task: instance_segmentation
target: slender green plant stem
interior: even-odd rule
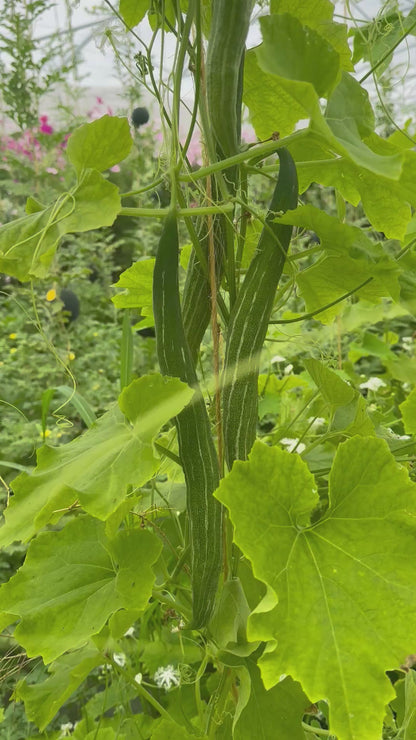
[[[337,299],[314,311],[292,319],[274,320],[270,320],[268,324],[274,324],[278,325],[295,323],[306,320],[312,318],[317,315],[339,303],[357,292],[374,279],[373,277],[370,277],[355,288],[339,297]]]
[[[281,148],[287,147],[289,144],[305,137],[307,130],[300,130],[282,139],[265,142],[246,149],[240,153],[228,158],[217,161],[192,173],[187,173],[180,175],[179,180],[182,182],[192,182],[243,163],[252,159],[263,159],[275,153]]]
[[[187,12],[184,26],[180,34],[174,68],[173,102],[172,129],[173,142],[175,150],[175,156],[180,149],[179,133],[180,117],[181,89],[184,67],[185,57],[187,50],[189,36],[191,29],[194,13],[195,0],[189,0]],[[178,157],[176,163],[176,168],[180,168],[182,163]]]
[[[177,208],[177,217],[193,217],[210,215],[218,215],[232,213],[234,204],[230,203],[219,204],[215,206],[206,206],[191,208]],[[168,214],[171,209],[170,207],[156,209],[135,207],[122,207],[117,215],[123,216],[153,218],[160,218],[164,219]]]
[[[248,195],[248,188],[247,167],[242,167],[240,173],[241,210],[240,221],[240,227],[238,236],[237,251],[235,263],[237,277],[240,273],[241,265],[247,230],[248,212],[246,207]]]
[[[382,56],[371,68],[359,81],[360,85],[380,67],[384,62],[395,50],[402,42],[412,31],[416,26],[416,20],[404,33]]]
[[[203,726],[204,717],[205,709],[205,705],[202,700],[200,688],[200,683],[203,676],[205,672],[209,659],[208,653],[206,653],[198,669],[195,680],[195,701],[197,708],[199,718],[201,727]]]
[[[333,738],[333,740],[336,740],[335,736],[328,730],[322,729],[324,728],[319,728],[313,727],[304,722],[302,722],[302,727],[306,732],[317,735],[323,737]]]

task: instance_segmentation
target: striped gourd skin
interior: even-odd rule
[[[187,494],[187,509],[190,525],[193,609],[192,627],[200,628],[207,624],[212,613],[222,564],[222,507],[212,494],[219,484],[219,466],[211,431],[211,427],[204,399],[199,389],[193,360],[185,337],[180,304],[178,278],[179,245],[176,215],[172,211],[166,219],[159,245],[155,263],[153,283],[153,302],[158,360],[162,374],[179,378],[195,388],[196,392],[192,401],[175,419],[178,434],[179,452],[185,478]]]
[[[280,161],[279,175],[266,220],[267,227],[263,228],[255,255],[252,260],[232,311],[228,328],[223,385],[223,427],[226,462],[230,469],[235,459],[246,459],[255,440],[258,411],[258,378],[260,353],[265,339],[276,291],[283,269],[293,227],[272,222],[276,212],[297,208],[298,191],[296,170],[292,157],[286,149],[280,149],[278,153]]]
[[[211,318],[211,292],[209,280],[194,251],[193,251],[189,262],[183,294],[182,306],[184,330],[194,363],[196,363],[201,343]],[[216,260],[215,269],[216,281],[218,286],[222,277],[225,243],[223,216],[215,218],[213,223],[214,233],[214,249]],[[207,225],[205,221],[200,243],[208,265],[209,258]]]
[[[178,266],[179,250],[179,243],[176,214],[172,211],[166,218],[159,244],[155,263],[153,279],[153,308],[155,321],[157,353],[161,374],[176,377],[193,386],[197,384],[197,378],[186,341],[183,325],[179,294]]]
[[[213,5],[211,29],[208,46],[206,68],[207,108],[209,120],[213,130],[215,143],[219,159],[238,153],[241,135],[241,117],[243,72],[245,45],[254,0],[214,0]],[[186,336],[195,364],[201,343],[211,317],[211,292],[208,278],[193,252],[188,268],[183,297],[183,319]],[[213,221],[214,234],[215,270],[217,286],[220,284],[223,272],[226,238],[225,216],[216,216]],[[238,173],[237,167],[223,173],[231,195],[236,193]],[[208,260],[208,240],[206,226],[201,245]],[[213,203],[217,198],[217,187],[214,179],[212,197]]]
[[[222,507],[212,494],[219,485],[219,468],[208,416],[203,396],[198,392],[193,403],[189,404],[176,418],[179,448],[185,478],[187,493],[187,505],[190,527],[190,539],[192,550],[192,579],[193,613],[192,628],[199,629],[208,623],[213,611],[222,563]]]
[[[253,4],[252,0],[213,0],[211,29],[207,53],[206,70],[207,104],[214,137],[222,157],[228,157],[237,153],[239,149],[239,117],[241,109],[241,101],[239,97],[241,90],[241,67]]]

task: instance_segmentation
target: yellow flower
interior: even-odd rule
[[[12,354],[14,353],[18,350],[17,349],[16,347],[11,347],[9,351],[11,355]]]
[[[51,431],[48,429],[46,429],[43,436],[45,437],[45,438],[50,436],[51,435]]]
[[[74,352],[70,351],[68,355],[68,358],[70,361],[75,359],[76,356]]]
[[[16,339],[17,335],[16,333],[13,333],[9,334],[9,339]]]
[[[49,289],[46,295],[46,299],[49,303],[50,302],[56,299],[56,290],[54,289]]]

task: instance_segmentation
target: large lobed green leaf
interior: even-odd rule
[[[259,668],[253,658],[248,658],[239,673],[240,683],[239,697],[246,695],[246,704],[238,709],[234,723],[233,740],[268,740],[273,737],[286,738],[293,740],[305,740],[305,734],[302,728],[301,721],[309,702],[298,683],[287,677],[283,678],[278,684],[267,690],[262,682]]]
[[[45,663],[51,662],[67,651],[80,647],[101,630],[110,616],[120,609],[144,609],[150,597],[155,578],[152,566],[160,555],[162,545],[155,535],[144,529],[122,530],[111,541],[105,534],[105,524],[88,516],[81,516],[71,521],[60,531],[43,532],[31,543],[24,564],[10,580],[0,588],[0,601],[1,605],[0,628],[20,619],[14,635],[30,656],[41,655]]]
[[[263,16],[260,20],[263,39],[263,43],[257,50],[257,57],[260,65],[265,72],[278,75],[284,78],[312,83],[319,97],[327,96],[339,79],[340,62],[338,53],[326,40],[310,27],[304,26],[293,16],[288,13],[270,16]],[[302,48],[302,54],[298,53]]]
[[[67,233],[82,232],[112,224],[120,210],[121,204],[118,188],[99,173],[127,157],[132,145],[132,140],[127,119],[106,116],[80,127],[68,138],[67,153],[68,160],[74,165],[77,175],[77,182],[69,191],[59,196],[54,204],[43,206],[29,197],[27,208],[28,215],[4,225],[0,230],[0,270],[23,281],[47,276],[59,241]]]
[[[416,434],[416,388],[413,388],[411,392],[407,398],[404,402],[400,404],[400,410],[402,415],[404,426],[406,432],[412,434]]]
[[[292,155],[297,162],[300,192],[306,190],[313,181],[326,186],[335,187],[343,197],[355,206],[361,201],[367,217],[376,229],[385,233],[388,238],[403,239],[411,216],[411,206],[416,207],[416,153],[412,151],[403,151],[403,166],[398,180],[372,172],[345,156],[339,156],[329,151],[325,143],[310,132],[302,140],[289,144]],[[399,149],[393,142],[379,139],[373,136],[369,140],[382,151],[392,155]]]
[[[54,448],[46,446],[38,451],[36,468],[31,474],[23,473],[12,482],[13,495],[5,512],[5,524],[0,530],[0,546],[4,547],[16,540],[26,541],[49,523],[58,521],[66,509],[77,500],[88,513],[103,520],[108,518],[126,498],[128,485],[139,487],[151,478],[161,462],[153,452],[152,441],[162,425],[179,412],[192,398],[193,390],[177,379],[167,378],[155,374],[137,379],[124,389],[119,398],[119,407],[115,406],[79,437],[65,445]]]
[[[348,292],[355,289],[369,277],[373,279],[359,290],[359,296],[365,299],[377,300],[385,296],[391,296],[397,300],[400,293],[398,278],[400,267],[385,252],[381,243],[376,244],[367,237],[361,229],[341,222],[336,218],[310,205],[306,205],[293,211],[289,211],[280,218],[282,223],[288,223],[312,230],[319,236],[323,252],[322,257],[315,263],[298,274],[296,280],[308,311],[318,310]],[[336,305],[319,314],[317,318],[323,322],[330,322],[340,310],[340,306]]]
[[[310,130],[319,138],[331,157],[335,155],[344,157],[360,168],[394,180],[400,177],[403,161],[403,152],[398,148],[384,150],[379,136],[368,142],[369,135],[374,136],[374,116],[366,93],[357,80],[345,71],[341,72],[339,56],[328,40],[290,14],[282,13],[260,19],[264,42],[246,55],[244,90],[244,100],[249,109],[252,122],[259,138],[268,138],[276,129],[283,136],[292,133],[297,122],[304,119],[310,119]],[[325,118],[321,112],[320,100],[323,96],[329,98]]]
[[[68,140],[66,152],[68,160],[74,167],[78,176],[85,170],[91,168],[101,172],[117,164],[128,156],[132,146],[132,139],[127,118],[106,115],[90,123],[81,126],[75,130]]]
[[[106,180],[97,170],[86,170],[76,186],[62,196],[53,204],[46,207],[41,210],[5,224],[0,230],[0,270],[25,282],[35,277],[42,278],[47,276],[60,238],[68,233],[80,232],[111,225],[119,212],[121,204],[118,188]]]
[[[353,70],[353,66],[351,62],[351,54],[347,38],[348,28],[346,24],[341,24],[333,22],[334,6],[331,0],[295,0],[271,0],[270,7],[272,13],[277,13],[281,14],[288,13],[293,16],[305,26],[317,32],[324,40],[328,42],[338,54],[341,68],[347,70]]]
[[[216,492],[217,498],[228,507],[235,530],[235,542],[252,564],[255,577],[267,584],[268,592],[249,620],[249,639],[269,641],[269,647],[259,663],[266,688],[272,688],[285,673],[299,682],[312,702],[326,697],[330,705],[331,729],[340,740],[362,740],[364,726],[366,740],[379,740],[386,703],[394,697],[394,691],[383,671],[399,666],[413,649],[413,636],[416,631],[416,485],[409,480],[406,470],[397,464],[384,441],[373,438],[354,437],[339,447],[329,476],[329,510],[311,526],[310,517],[318,503],[315,481],[300,456],[257,442],[247,462],[237,461]]]
[[[149,0],[120,0],[120,4],[119,11],[123,19],[128,26],[133,27],[137,25],[144,17],[149,8]]]
[[[102,664],[103,658],[102,653],[91,644],[81,649],[62,656],[49,667],[50,676],[44,682],[31,684],[24,680],[18,682],[14,694],[14,698],[24,702],[26,717],[42,731],[53,718],[59,709],[94,668]]]
[[[243,100],[249,108],[251,120],[259,138],[266,139],[277,131],[284,137],[292,134],[300,121],[309,121],[309,128],[297,133],[288,146],[296,161],[300,161],[298,172],[301,193],[313,182],[335,187],[354,206],[361,200],[366,214],[373,226],[390,238],[403,239],[411,214],[411,208],[416,206],[416,153],[407,150],[397,136],[386,141],[374,133],[374,114],[366,92],[348,71],[352,69],[346,36],[346,27],[332,22],[333,6],[328,0],[299,1],[294,3],[289,0],[273,0],[272,11],[276,14],[262,19],[263,43],[246,54]],[[326,112],[322,113],[320,97],[325,87],[328,100]],[[338,81],[333,90],[330,84]]]
[[[155,259],[144,259],[134,263],[121,274],[118,281],[113,286],[117,288],[125,288],[123,292],[119,293],[112,297],[112,301],[117,308],[136,308],[140,310],[141,315],[147,317],[144,323],[140,322],[140,326],[150,326],[154,324],[152,303],[153,301],[153,275]]]

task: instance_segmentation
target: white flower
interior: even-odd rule
[[[306,447],[304,443],[299,443],[299,438],[283,438],[278,441],[290,452],[295,451],[300,454],[304,451]]]
[[[374,391],[378,391],[381,387],[386,387],[386,384],[381,378],[377,377],[370,377],[368,380],[360,384],[360,388]]]
[[[391,437],[397,440],[406,440],[411,439],[411,436],[409,435],[399,435],[392,430],[391,428],[387,428],[387,431],[390,433]]]
[[[311,422],[310,430],[314,430],[321,427],[326,424],[326,419],[321,417],[309,417],[308,421]]]
[[[60,725],[60,731],[61,729],[60,737],[67,737],[71,735],[71,731],[74,729],[74,725],[72,722],[68,722]]]
[[[142,683],[142,679],[143,679],[142,673],[137,673],[134,677],[134,681],[138,684],[140,685]]]
[[[284,372],[284,374],[285,376],[290,375],[293,369],[293,364],[289,364],[285,367]]]
[[[272,356],[271,363],[275,363],[286,362],[286,358],[283,357],[279,355]]]
[[[178,625],[172,627],[170,632],[174,634],[177,633],[185,627],[185,623],[183,619],[180,619]]]
[[[124,667],[126,664],[126,655],[123,653],[114,653],[113,655],[113,659],[116,664],[121,667]]]
[[[173,665],[168,665],[164,667],[162,666],[157,669],[154,675],[154,680],[156,684],[159,688],[165,688],[166,691],[170,689],[173,686],[179,686],[180,682],[180,677],[179,672],[175,669]]]
[[[135,633],[135,629],[132,625],[124,634],[124,637],[134,637]]]

